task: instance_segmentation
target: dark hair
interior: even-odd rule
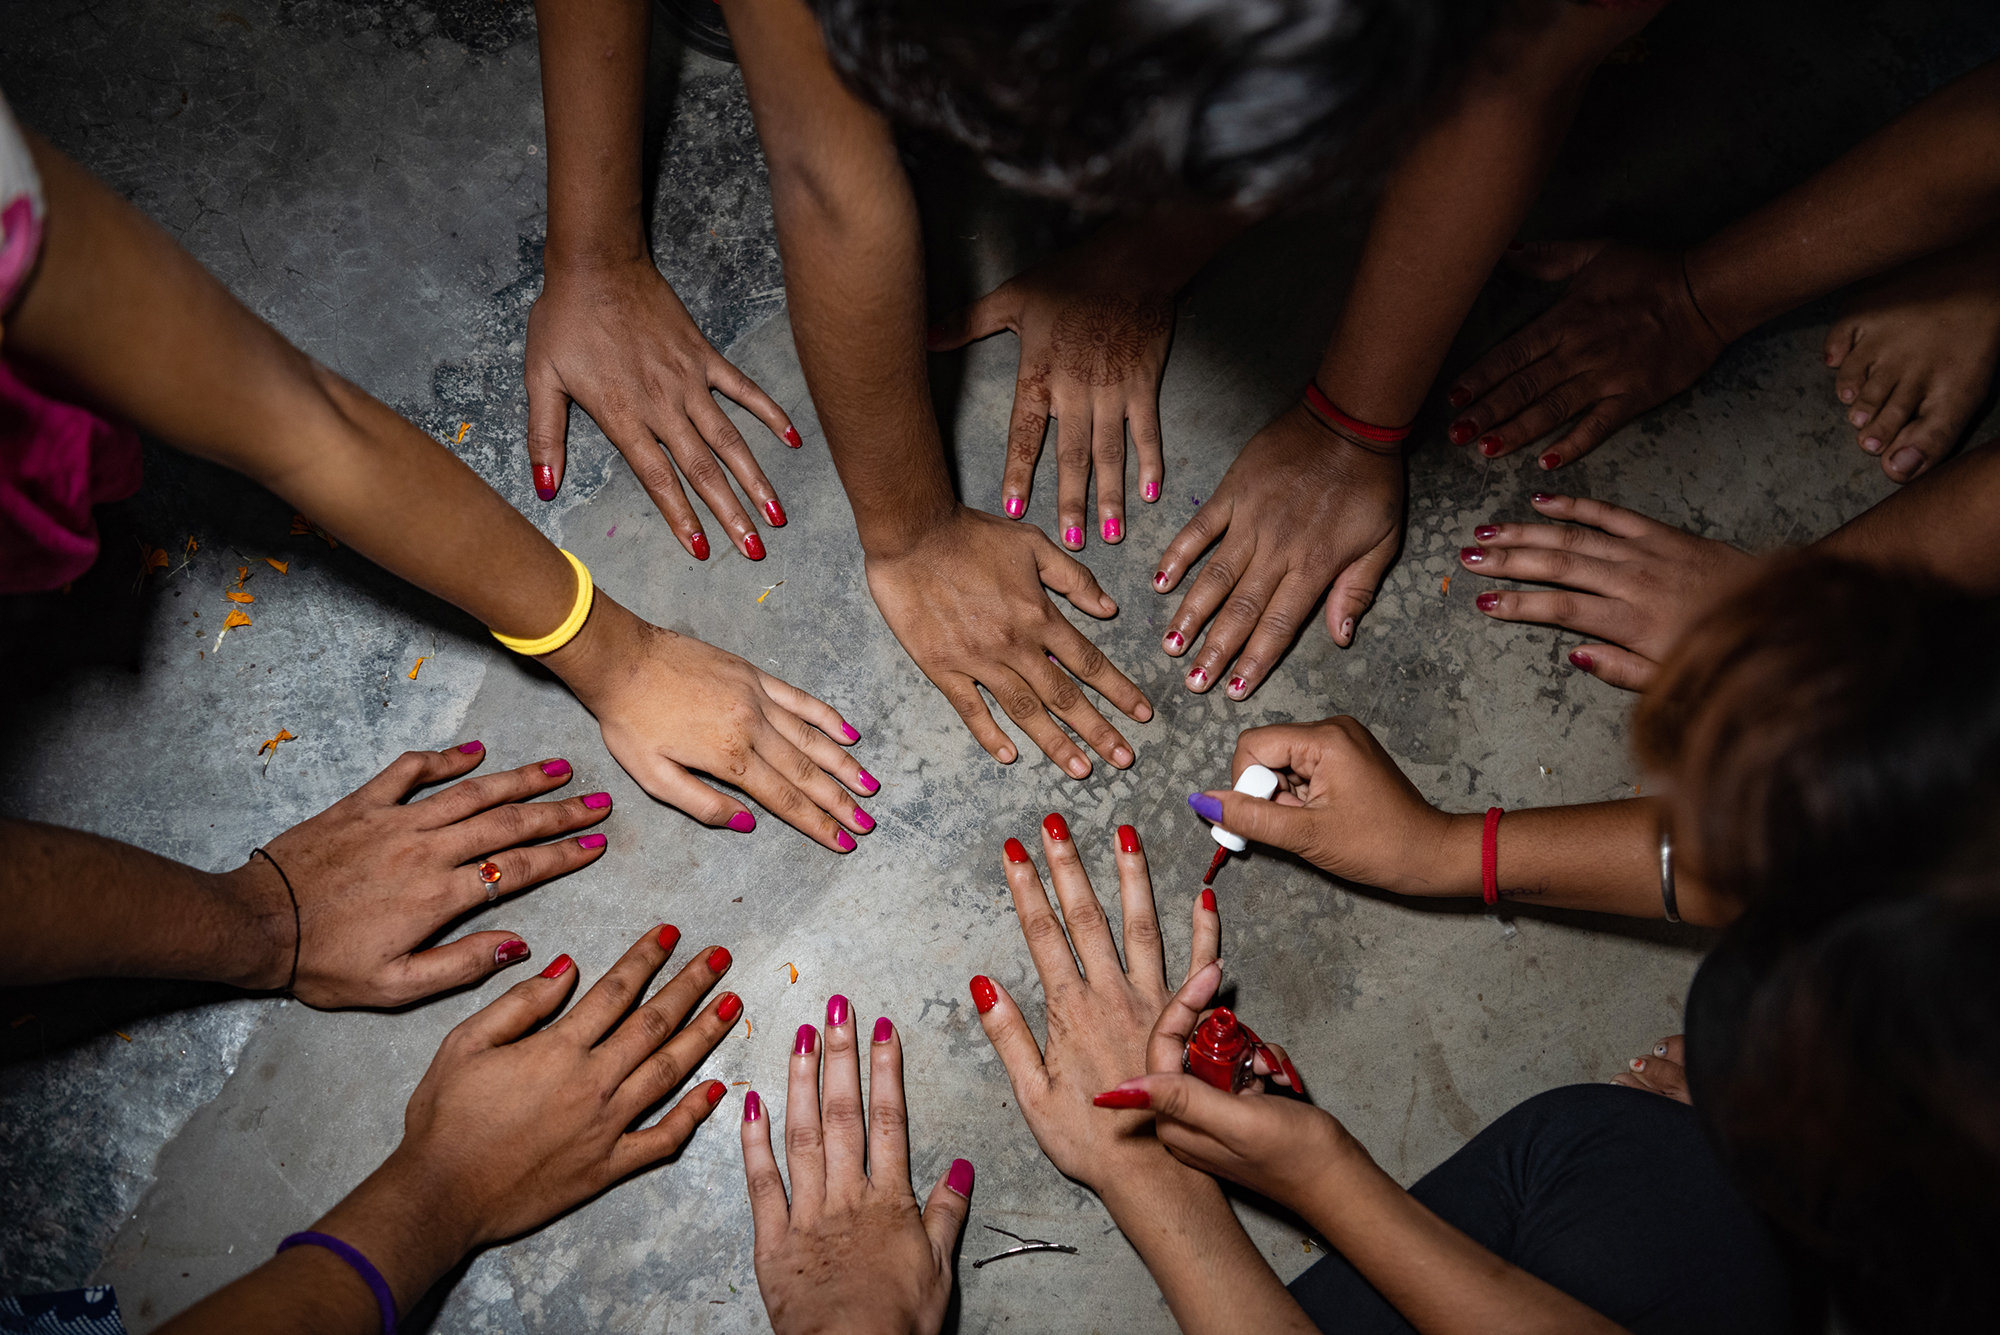
[[[1502,9],[1497,0],[815,0],[834,64],[861,95],[896,119],[958,139],[980,155],[993,175],[1016,187],[1095,205],[1143,205],[1190,194],[1250,207],[1263,204],[1382,149],[1377,142],[1408,126],[1414,106],[1467,58]]]

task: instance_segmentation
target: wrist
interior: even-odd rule
[[[1730,281],[1732,269],[1709,242],[1683,252],[1679,256],[1683,295],[1692,311],[1695,328],[1708,331],[1716,340],[1718,351],[1789,307],[1755,300],[1754,294],[1736,291],[1737,285]]]
[[[643,264],[651,268],[652,260],[646,239],[635,218],[631,226],[610,227],[575,233],[551,229],[544,247],[545,285],[568,279],[588,281],[598,275]]]
[[[231,872],[204,874],[217,920],[209,934],[213,948],[198,976],[251,990],[277,990],[288,985],[298,932],[290,893],[275,865],[265,857],[253,857]]]
[[[1279,1202],[1307,1221],[1319,1235],[1338,1250],[1349,1206],[1360,1205],[1370,1191],[1386,1188],[1401,1194],[1402,1188],[1380,1168],[1365,1146],[1329,1115],[1325,1119],[1332,1133],[1315,1140],[1309,1160],[1300,1164],[1301,1171],[1287,1179],[1289,1189]]]
[[[399,1313],[406,1312],[438,1280],[474,1248],[497,1239],[483,1237],[452,1176],[406,1145],[400,1147],[358,1187],[311,1227],[335,1237],[360,1251],[380,1272],[396,1298]]]
[[[588,708],[607,682],[621,664],[633,662],[641,640],[648,629],[656,631],[599,587],[593,591],[591,608],[578,634],[559,648],[536,659],[559,677]]]
[[[1408,886],[1398,892],[1433,897],[1477,896],[1482,893],[1481,865],[1484,831],[1484,813],[1451,813],[1434,811],[1435,821]]]
[[[947,492],[945,502],[897,507],[894,521],[876,520],[864,523],[857,512],[857,535],[866,563],[899,561],[925,548],[941,534],[966,518],[971,512]]]

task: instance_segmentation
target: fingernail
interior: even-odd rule
[[[1107,543],[1120,541],[1122,537],[1122,523],[1116,516],[1104,518],[1102,525],[1102,536]]]
[[[878,1044],[889,1042],[894,1034],[894,1026],[888,1017],[884,1016],[878,1018],[873,1027],[871,1042]]]
[[[612,806],[612,800],[609,792],[598,792],[583,796],[582,802],[588,809],[601,810]]]
[[[1664,1057],[1667,1052],[1667,1046],[1664,1042],[1655,1046],[1654,1053],[1657,1056]]]
[[[729,951],[725,948],[718,946],[710,953],[705,962],[708,969],[715,974],[721,974],[729,968],[732,962],[732,957]]]
[[[1060,813],[1050,813],[1042,823],[1042,827],[1051,840],[1059,842],[1070,840],[1070,832],[1063,817]]]
[[[948,1189],[968,1200],[973,1187],[974,1177],[974,1168],[970,1162],[961,1158],[954,1158],[946,1177],[946,1185]]]
[[[1165,570],[1159,570],[1153,577],[1153,585],[1157,590],[1164,591],[1169,585],[1169,578]]]
[[[1472,396],[1469,390],[1461,387],[1451,389],[1447,396],[1447,403],[1456,410],[1464,407],[1471,401]]]
[[[1020,863],[1026,863],[1030,861],[1029,855],[1023,844],[1016,838],[1009,837],[1005,842],[1003,846],[1005,857],[1009,862]]]
[[[1016,519],[1021,518],[1025,511],[1025,500],[1017,496],[1008,496],[1003,503],[1003,510],[1008,517]]]
[[[746,1093],[744,1104],[743,1121],[748,1122],[754,1122],[760,1120],[763,1115],[763,1108],[762,1101],[758,1093],[753,1090]]]
[[[970,982],[970,990],[976,1008],[979,1014],[988,1013],[997,1004],[998,996],[997,990],[989,978],[983,975],[975,975]]]
[[[1178,631],[1168,631],[1162,642],[1171,654],[1179,654],[1185,647],[1185,639]]]
[[[857,772],[858,780],[865,786],[867,794],[871,795],[880,790],[880,783],[867,770],[863,769]]]
[[[656,939],[658,946],[665,952],[671,954],[681,938],[681,931],[676,927],[669,924],[663,924],[659,927]]]
[[[1352,618],[1347,618],[1342,621],[1341,636],[1343,642],[1351,642],[1355,624]]]
[[[1114,766],[1122,769],[1130,766],[1133,762],[1134,757],[1129,748],[1122,746],[1114,746],[1110,759]]]
[[[783,432],[783,436],[787,444],[792,448],[797,449],[802,447],[803,441],[795,426],[787,425]]]
[[[1248,687],[1247,680],[1240,675],[1231,678],[1226,687],[1226,692],[1231,698],[1240,700],[1247,693]]]
[[[580,848],[587,851],[592,851],[605,847],[608,838],[602,833],[591,833],[578,838],[577,843]]]
[[[555,759],[544,762],[541,766],[542,772],[549,777],[562,777],[571,774],[571,765],[564,759]]]
[[[569,954],[565,953],[560,955],[545,968],[539,976],[545,979],[553,979],[559,977],[569,969],[573,962]]]
[[[1475,599],[1475,606],[1482,611],[1492,611],[1497,607],[1500,595],[1496,592],[1488,591],[1479,594]]]
[[[720,1101],[726,1092],[726,1087],[721,1081],[710,1081],[706,1090],[707,1101],[711,1107]]]
[[[1190,689],[1199,690],[1207,684],[1208,676],[1204,669],[1196,667],[1187,674],[1186,682]]]
[[[793,1056],[809,1055],[815,1051],[818,1036],[815,1027],[809,1024],[799,1026],[796,1037]]]
[[[843,720],[841,728],[844,740],[849,743],[857,742],[861,735],[850,724]]]
[[[1448,430],[1448,438],[1454,445],[1461,445],[1471,441],[1477,433],[1477,425],[1466,419],[1461,419],[1451,424]]]
[[[1148,480],[1142,487],[1142,495],[1148,503],[1157,501],[1159,494],[1159,483]]]
[[[834,994],[829,999],[825,1008],[828,1027],[838,1027],[846,1023],[849,1011],[849,1001],[844,995]]]
[[[1187,800],[1190,807],[1198,816],[1212,823],[1218,823],[1222,817],[1222,805],[1218,799],[1204,792],[1197,792],[1189,795]]]
[[[1921,465],[1923,457],[1921,453],[1910,447],[1905,447],[1894,454],[1889,460],[1890,468],[1898,474],[1907,475],[1917,470]]]
[[[555,480],[552,465],[534,465],[532,470],[534,486],[538,498],[545,502],[553,500],[555,493]]]
[[[1556,497],[1552,494],[1540,491],[1532,492],[1531,499],[1532,503],[1539,504],[1546,504],[1552,502]]]
[[[1200,893],[1200,906],[1204,911],[1215,912],[1217,908],[1213,890],[1205,887]]]
[[[1543,470],[1554,470],[1561,462],[1560,456],[1555,451],[1549,451],[1539,457],[1538,464]]]
[[[756,821],[754,816],[746,810],[734,814],[727,823],[727,828],[739,833],[750,833],[756,828]]]
[[[742,1013],[743,1004],[739,996],[733,993],[726,993],[718,1003],[716,1013],[718,1020],[726,1024],[731,1023]]]
[[[1077,526],[1070,526],[1064,530],[1064,543],[1071,548],[1079,548],[1083,545],[1084,537],[1082,529]]]
[[[844,853],[854,851],[857,845],[853,837],[844,829],[837,829],[834,838],[835,847]]]
[[[1459,558],[1462,563],[1469,565],[1477,565],[1483,562],[1487,556],[1485,550],[1477,546],[1462,548],[1459,553]]]
[[[1495,434],[1489,434],[1480,439],[1479,445],[1482,454],[1488,457],[1496,457],[1504,447],[1503,441]]]
[[[864,832],[872,831],[876,823],[868,813],[859,807],[854,807],[852,814],[852,818],[857,826]]]
[[[1117,830],[1118,845],[1121,852],[1130,854],[1139,852],[1140,848],[1138,833],[1135,828],[1129,825],[1120,825]]]
[[[752,533],[744,541],[743,548],[747,557],[754,561],[762,561],[766,555],[764,546],[759,535]]]
[[[787,522],[785,513],[781,504],[777,499],[773,498],[764,502],[762,511],[773,526],[784,526]]]
[[[1630,1069],[1635,1072],[1643,1072],[1646,1064],[1644,1058],[1632,1058],[1629,1063]]]
[[[461,744],[456,749],[465,754],[481,754],[485,749],[481,741],[474,740]]]
[[[504,942],[495,949],[495,965],[508,965],[526,957],[530,953],[528,945],[524,941],[516,939]]]
[[[1477,541],[1483,542],[1490,541],[1497,537],[1498,531],[1497,526],[1483,525],[1475,528],[1474,536]]]
[[[697,560],[705,561],[709,558],[710,550],[708,541],[703,533],[697,532],[690,536],[690,544],[693,554]]]
[[[1593,667],[1593,660],[1591,656],[1581,650],[1573,650],[1568,655],[1569,662],[1576,667],[1589,672]]]
[[[1295,1067],[1288,1057],[1281,1060],[1281,1068],[1295,1093],[1304,1094],[1303,1083]]]
[[[1150,1093],[1144,1089],[1115,1089],[1095,1095],[1092,1101],[1095,1107],[1113,1109],[1150,1109]]]

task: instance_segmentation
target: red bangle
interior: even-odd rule
[[[1497,873],[1497,828],[1505,809],[1495,806],[1488,809],[1485,816],[1481,855],[1482,894],[1485,904],[1490,905],[1496,904],[1499,894],[1499,887]]]
[[[1334,405],[1313,381],[1309,381],[1305,393],[1306,401],[1312,410],[1346,431],[1373,442],[1389,444],[1402,442],[1412,433],[1409,424],[1399,428],[1385,428],[1365,423],[1342,412]]]

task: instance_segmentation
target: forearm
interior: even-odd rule
[[[0,968],[13,984],[43,983],[83,977],[152,977],[208,980],[255,988],[283,987],[295,937],[290,901],[276,873],[258,859],[226,875],[206,873],[129,845],[82,832],[31,822],[0,820]]]
[[[549,221],[544,265],[549,268],[640,260],[648,256],[643,228],[641,167],[645,81],[650,15],[649,0],[538,0],[535,4],[547,143]]]
[[[1971,72],[1938,91],[1798,187],[1728,227],[1689,253],[1686,267],[1691,293],[1717,333],[1727,341],[1814,297],[1921,256],[1964,241],[2000,220],[2000,61]]]
[[[1994,536],[2000,529],[2000,439],[1978,446],[1914,481],[1815,544],[1820,550],[1877,566],[1916,570],[1982,597],[2000,596],[2000,544]]]

